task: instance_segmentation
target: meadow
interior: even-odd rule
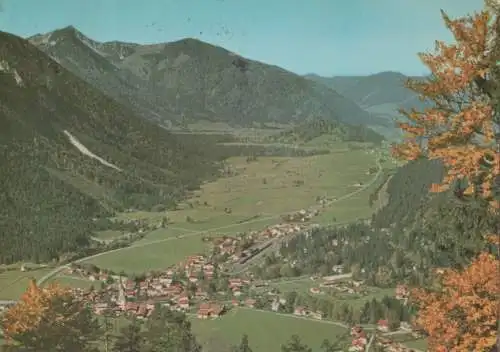
[[[410,334],[397,334],[399,335],[395,335],[391,336],[391,340],[396,341],[394,342],[399,342],[410,348],[416,349],[422,351],[426,351],[428,347],[427,339],[423,338],[419,338],[417,339]]]
[[[273,312],[259,311],[242,308],[238,308],[230,311],[225,315],[215,320],[201,320],[194,318],[192,320],[192,328],[200,342],[209,344],[213,341],[219,342],[223,340],[232,345],[238,344],[243,334],[247,334],[249,338],[250,346],[254,351],[265,352],[273,352],[280,351],[281,345],[287,342],[293,334],[299,335],[302,341],[310,346],[316,352],[319,348],[324,339],[328,339],[332,342],[338,337],[346,333],[345,329],[325,321],[315,321],[301,318],[290,315],[280,315]]]
[[[0,300],[17,300],[25,291],[28,286],[30,279],[38,279],[42,277],[46,274],[52,269],[44,268],[34,270],[25,272],[21,272],[20,270],[11,270],[0,272]]]
[[[189,200],[179,205],[178,210],[163,212],[131,212],[119,214],[117,220],[143,219],[155,224],[164,217],[168,218],[169,224],[166,228],[153,231],[129,248],[92,258],[88,262],[100,267],[128,273],[139,273],[149,270],[165,268],[176,263],[189,255],[205,251],[201,238],[207,235],[234,234],[260,229],[279,222],[283,214],[318,205],[318,197],[343,198],[324,211],[333,214],[320,216],[318,222],[333,222],[329,219],[334,215],[338,222],[359,218],[359,207],[368,208],[368,192],[362,191],[350,198],[346,196],[360,189],[357,183],[364,185],[375,177],[367,173],[369,168],[376,166],[375,156],[361,150],[350,151],[305,157],[259,157],[254,161],[247,161],[247,157],[233,157],[226,161],[234,176],[223,177],[213,182],[204,184]],[[102,239],[110,236],[107,232]],[[343,212],[344,203],[348,206]],[[369,208],[362,214],[369,213]]]
[[[44,285],[47,285],[52,283],[56,283],[61,286],[74,288],[87,289],[91,288],[92,286],[97,289],[99,288],[100,282],[94,282],[82,277],[83,278],[77,277],[64,276],[56,276],[48,280]]]

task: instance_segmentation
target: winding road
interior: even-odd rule
[[[240,226],[244,224],[248,224],[281,218],[282,214],[279,214],[255,219],[240,223],[236,223],[218,227],[191,232],[183,235],[152,241],[146,242],[102,252],[76,260],[56,268],[37,280],[37,284],[41,285],[72,264],[80,263],[102,256],[112,253],[143,247],[155,244],[167,242],[189,237],[198,236],[207,232],[218,231],[224,229],[228,229]],[[380,163],[379,157],[377,155],[376,163],[378,170],[372,179],[366,184],[354,191],[333,200],[327,204],[328,206],[333,204],[350,198],[362,192],[375,183],[382,173],[382,166]],[[338,223],[334,223],[331,225],[335,225]]]

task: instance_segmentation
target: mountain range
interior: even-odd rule
[[[73,27],[67,27],[44,34],[39,34],[29,38],[31,42],[67,69],[121,103],[132,107],[141,116],[155,120],[167,126],[182,121],[192,121],[205,120],[226,122],[234,125],[245,126],[257,122],[275,122],[288,123],[299,122],[309,118],[317,118],[337,120],[353,125],[392,127],[392,123],[363,109],[351,99],[324,85],[280,68],[242,57],[223,48],[189,38],[173,42],[147,45],[119,42],[98,42],[89,38]]]

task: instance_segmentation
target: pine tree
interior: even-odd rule
[[[235,347],[234,352],[252,352],[252,350],[249,345],[248,335],[246,334],[244,334],[239,345]]]
[[[148,344],[148,352],[168,352],[172,351],[179,352],[201,352],[201,347],[197,342],[195,337],[191,329],[191,324],[185,314],[171,311],[161,306],[157,306],[146,323],[147,331],[145,334]]]
[[[121,329],[121,333],[118,337],[113,346],[113,352],[141,352],[143,348],[144,344],[144,339],[141,333],[141,327],[138,319],[132,318],[129,324]]]
[[[284,352],[312,352],[311,348],[305,344],[303,344],[298,335],[292,335],[290,339],[287,343],[286,345],[282,345],[281,347],[281,351]]]

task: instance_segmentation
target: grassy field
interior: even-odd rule
[[[55,283],[60,284],[58,285],[65,286],[75,288],[87,289],[91,287],[92,286],[94,286],[94,288],[99,288],[100,282],[93,282],[89,280],[82,278],[66,276],[57,276],[48,280],[46,284]]]
[[[424,338],[419,339],[415,339],[411,334],[401,334],[399,335],[395,335],[391,336],[391,340],[402,343],[406,346],[410,348],[414,348],[422,351],[426,351],[427,349],[427,340]]]
[[[367,175],[365,171],[376,165],[374,156],[361,151],[348,151],[350,152],[307,157],[286,158],[282,157],[260,157],[257,161],[248,163],[245,157],[229,158],[228,163],[239,175],[222,179],[203,185],[200,191],[195,192],[194,197],[185,204],[182,210],[169,212],[167,216],[174,226],[199,230],[199,229],[216,227],[235,222],[257,214],[273,214],[277,215],[313,205],[317,196],[325,196],[338,197],[356,190],[355,183],[365,183],[372,179],[373,175]],[[157,221],[167,213],[122,213],[121,218],[148,218]],[[231,208],[231,214],[225,214],[225,208]],[[188,216],[194,221],[190,223],[186,222]],[[298,186],[298,182],[304,184]]]
[[[373,299],[381,300],[385,296],[393,297],[395,293],[395,288],[381,288],[368,286],[370,287],[366,287],[367,291],[366,294],[362,295],[345,293],[341,293],[330,296],[332,300],[345,302],[356,308],[361,308],[367,301],[371,301]],[[319,287],[320,281],[314,281],[308,278],[298,280],[287,280],[277,281],[273,283],[270,283],[270,287],[276,288],[283,292],[297,291],[298,292],[310,294],[310,288]],[[264,288],[261,290],[266,290],[269,288]]]
[[[203,251],[202,235],[234,234],[251,230],[257,230],[278,222],[280,215],[316,204],[316,198],[321,196],[340,197],[356,191],[355,182],[365,184],[374,177],[366,173],[368,169],[376,165],[374,156],[359,150],[308,157],[287,158],[283,157],[260,157],[257,161],[249,162],[243,157],[229,158],[228,163],[236,172],[236,176],[221,178],[214,182],[207,183],[176,211],[162,212],[136,212],[119,214],[118,219],[145,219],[155,223],[165,216],[169,219],[170,224],[167,229],[159,229],[150,233],[130,248],[97,257],[88,261],[100,267],[131,273],[164,268],[176,263],[188,255]],[[351,199],[346,199],[336,203],[333,207],[337,221],[349,220],[359,217],[358,207],[367,206],[368,192],[362,192]],[[345,202],[348,210],[341,211]]]
[[[113,270],[116,272],[125,271],[127,274],[142,273],[146,271],[163,269],[181,261],[188,255],[203,253],[205,247],[200,237],[192,236],[154,244],[126,248],[120,251],[100,256],[91,260],[87,261],[101,268],[105,268]]]
[[[265,352],[274,352],[279,351],[282,344],[286,343],[292,334],[297,334],[301,337],[302,341],[308,344],[314,351],[318,351],[321,344],[324,339],[328,339],[333,342],[336,337],[345,334],[345,329],[325,322],[307,320],[290,316],[278,315],[272,312],[264,312],[240,308],[230,311],[224,316],[218,319],[205,321],[197,319],[192,319],[192,326],[194,331],[200,342],[208,342],[217,338],[221,338],[227,341],[231,344],[237,344],[240,340],[242,335],[246,333],[249,337],[250,345],[254,351]]]
[[[336,222],[341,222],[354,221],[358,219],[365,219],[370,218],[374,211],[374,207],[370,207],[368,199],[370,193],[377,189],[377,185],[373,184],[365,189],[365,190],[353,196],[334,204],[320,213],[314,220],[317,224],[326,225]]]
[[[12,271],[7,271],[0,273],[0,300],[17,300],[23,294],[26,289],[31,278],[37,279],[42,277],[46,274],[52,270],[43,268],[26,272],[22,272],[18,270]]]

